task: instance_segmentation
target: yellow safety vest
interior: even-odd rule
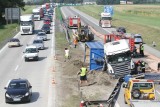
[[[142,44],[141,49],[142,50],[144,50],[144,46]]]
[[[87,71],[87,69],[83,67],[81,68],[81,72],[80,76],[85,76]]]

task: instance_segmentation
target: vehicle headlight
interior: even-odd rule
[[[6,92],[6,97],[11,98],[7,93]]]
[[[28,92],[24,95],[27,96],[29,95],[29,92]]]

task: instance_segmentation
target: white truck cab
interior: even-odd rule
[[[31,46],[26,46],[25,51],[22,53],[24,53],[24,57],[25,61],[31,60],[35,60],[38,61],[39,57],[39,53],[38,55],[39,52],[37,47],[33,45],[29,45]]]
[[[20,30],[21,34],[33,34],[34,30],[34,22],[33,15],[31,14],[27,15],[24,15],[20,16]]]
[[[40,9],[41,8],[36,8],[32,10],[32,12],[34,16],[34,20],[39,20],[40,21],[41,20]]]
[[[101,15],[99,22],[99,26],[104,27],[111,27],[111,25],[112,17],[110,13],[108,13],[102,12]]]
[[[120,77],[131,73],[131,69],[135,68],[134,67],[134,64],[131,58],[131,54],[129,46],[126,40],[124,39],[120,39],[122,40],[112,41],[114,42],[109,42],[105,44],[104,45],[105,62],[106,63],[105,65],[107,69],[107,72],[114,77]]]

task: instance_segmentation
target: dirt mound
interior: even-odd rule
[[[88,74],[88,79],[90,83],[90,84],[103,85],[107,85],[105,86],[111,85],[110,78],[106,72],[98,71],[92,71],[92,72]]]

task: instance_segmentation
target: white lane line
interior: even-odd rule
[[[48,97],[48,107],[56,107],[56,93],[55,86],[51,86],[53,85],[50,83],[51,82],[53,77],[55,78],[56,77],[51,75],[49,78],[49,83]],[[52,32],[53,32],[52,36],[51,49],[51,56],[55,56],[55,14],[56,16],[55,12],[55,8],[54,11],[53,24],[53,28]],[[53,63],[55,63],[54,61]]]
[[[16,72],[19,67],[19,65],[17,65],[15,69]]]
[[[160,96],[160,93],[157,89],[156,91]]]
[[[115,106],[116,107],[120,107],[119,103],[116,101]]]

